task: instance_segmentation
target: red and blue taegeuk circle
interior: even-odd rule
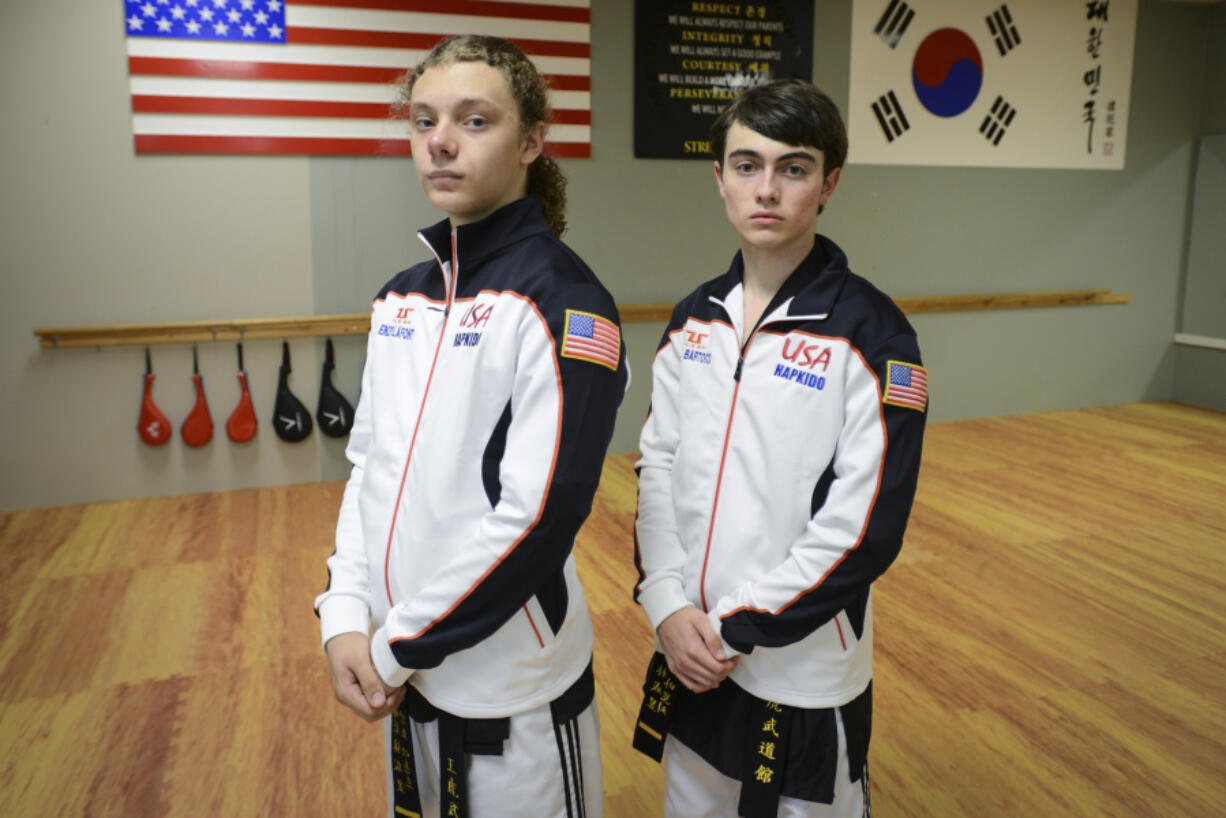
[[[922,105],[932,114],[942,117],[954,117],[966,111],[975,101],[983,84],[983,62],[979,51],[973,40],[966,33],[954,28],[943,28],[932,32],[921,43],[913,60],[912,77],[915,91]]]

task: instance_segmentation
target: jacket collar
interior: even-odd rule
[[[471,264],[531,235],[550,232],[544,218],[539,199],[533,195],[528,195],[500,208],[481,220],[455,228],[455,254],[462,257],[465,265]],[[452,228],[449,219],[443,220],[420,231],[418,235],[431,249],[440,261],[451,260],[452,250],[451,238]]]
[[[839,246],[823,235],[817,233],[813,249],[784,282],[764,312],[763,322],[789,317],[827,316],[833,308],[850,272],[846,256]],[[743,287],[744,268],[742,253],[738,251],[718,288],[720,300],[727,299],[734,289]]]

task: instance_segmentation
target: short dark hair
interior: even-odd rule
[[[715,121],[710,130],[710,144],[718,162],[723,163],[727,133],[734,121],[777,142],[814,147],[823,153],[825,175],[842,166],[846,158],[848,144],[845,125],[836,105],[828,96],[808,82],[797,79],[782,79],[767,82],[746,90],[726,106]]]

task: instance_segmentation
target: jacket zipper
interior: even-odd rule
[[[446,334],[450,311],[454,297],[459,270],[455,227],[451,232],[451,274],[447,289],[447,296],[443,323],[440,330],[430,370],[419,408],[419,412],[409,446],[393,512],[385,556],[384,574],[386,591],[389,605],[394,606],[390,585],[390,554],[404,486],[411,459],[438,359]]]
[[[708,612],[709,608],[705,594],[705,581],[709,559],[715,520],[727,452],[730,441],[730,434],[746,356],[750,345],[762,327],[772,323],[780,323],[780,319],[773,320],[763,320],[756,326],[741,348],[734,374],[735,385],[728,420],[726,427],[711,514],[700,580],[700,598],[704,612]],[[807,316],[788,316],[787,322],[805,319],[825,319],[827,314]]]
[[[735,384],[731,402],[728,421],[726,427],[711,514],[700,580],[700,597],[704,612],[708,612],[709,608],[705,594],[705,581],[710,553],[715,521],[727,452],[730,439],[730,432],[735,413],[736,403],[740,387],[744,361],[749,347],[757,333],[759,328],[755,328],[741,349],[734,374],[734,380]]]

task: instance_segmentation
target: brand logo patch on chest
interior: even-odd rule
[[[708,348],[708,341],[711,333],[685,329],[683,360],[689,360],[710,365],[712,356]]]
[[[415,333],[411,316],[414,311],[413,307],[398,307],[389,321],[381,322],[376,331],[377,336],[388,337],[403,340],[412,340]]]

